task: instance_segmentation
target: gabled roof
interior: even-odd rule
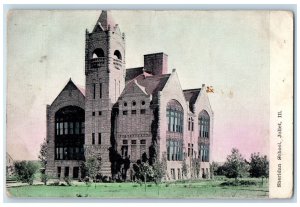
[[[71,77],[68,82],[59,94],[52,103],[53,104],[60,95],[65,91],[74,90],[78,90],[85,98],[84,89],[80,88],[82,89],[80,89],[75,85],[71,79]]]
[[[126,92],[131,90],[127,90],[135,83],[136,83],[143,88],[148,95],[153,95],[153,96],[157,95],[158,91],[160,91],[163,89],[171,74],[157,75],[154,76],[145,72],[141,73],[143,74],[138,75],[134,78],[126,83],[126,85],[124,91],[125,93],[121,95],[124,95]]]
[[[183,90],[184,95],[186,100],[189,102],[189,105],[190,111],[194,112],[193,111],[193,106],[195,103],[200,93],[201,89],[202,88],[197,88],[195,89],[189,89]]]
[[[161,75],[149,76],[141,75],[136,78],[138,83],[142,86],[145,87],[146,92],[149,94],[156,95],[158,91],[162,91],[162,90],[167,82],[171,74],[165,74]]]
[[[127,69],[126,70],[125,82],[127,82],[133,79],[139,75],[143,73],[143,67],[139,67],[135,68],[131,68]]]

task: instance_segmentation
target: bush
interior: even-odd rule
[[[240,180],[238,181],[227,181],[220,184],[222,186],[246,186],[257,185],[257,182],[253,181],[245,180]]]
[[[67,176],[68,177],[64,177],[64,180],[68,186],[71,186],[72,184],[72,180]]]
[[[27,183],[31,185],[33,184],[34,176],[38,168],[38,166],[34,163],[31,161],[18,161],[14,163],[14,167],[16,176],[18,181],[20,181],[24,183]]]
[[[49,178],[46,174],[42,173],[44,174],[41,174],[41,182],[45,183],[43,184],[46,185],[47,185],[47,183],[49,179]]]

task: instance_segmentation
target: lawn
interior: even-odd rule
[[[171,183],[163,183],[158,186],[153,183],[147,183],[146,192],[144,187],[146,186],[135,183],[102,183],[92,184],[91,186],[87,186],[83,183],[76,182],[71,186],[47,186],[41,185],[12,187],[6,189],[9,196],[16,197],[77,197],[100,198],[230,198],[249,199],[253,198],[262,199],[268,198],[269,191],[268,190],[268,185],[266,182],[262,187],[257,179],[258,184],[249,186],[221,186],[222,180],[206,180],[204,181],[190,181]]]

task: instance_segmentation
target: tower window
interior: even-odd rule
[[[100,48],[98,48],[94,50],[92,58],[97,58],[104,57],[104,51]]]
[[[141,109],[140,112],[141,114],[145,114],[146,113],[146,109]]]
[[[92,112],[92,116],[95,116],[95,112]]]
[[[132,110],[131,113],[132,114],[136,115],[134,114],[136,114],[136,110]]]
[[[142,101],[141,104],[144,105],[145,105],[145,101]]]
[[[135,100],[134,102],[133,100],[132,105],[135,106],[136,104]]]
[[[93,83],[93,99],[95,99],[96,93],[96,85],[97,84]]]
[[[99,86],[99,97],[102,98],[102,83],[100,83]]]
[[[102,142],[101,138],[102,139],[101,133],[98,133],[98,144],[102,145],[101,144]]]
[[[92,143],[94,146],[95,142],[95,133],[92,133]]]
[[[99,111],[98,114],[100,117],[102,115],[102,111]]]
[[[114,55],[116,59],[122,60],[122,56],[119,50],[115,50]]]
[[[123,112],[123,115],[127,115],[128,113],[127,109],[126,111],[125,109]]]
[[[124,102],[124,106],[126,107],[127,106],[127,102]]]

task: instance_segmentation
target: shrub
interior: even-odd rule
[[[60,182],[59,180],[55,180],[53,183],[54,186],[59,186]]]
[[[49,179],[49,178],[46,174],[42,173],[44,174],[41,174],[41,182],[45,183],[43,184],[46,185],[47,185],[47,183]]]
[[[38,168],[38,166],[34,163],[31,161],[18,161],[14,163],[15,175],[16,173],[17,180],[21,181],[22,182],[27,183],[31,185],[33,184],[34,176]]]
[[[222,186],[246,186],[257,185],[257,182],[253,181],[245,180],[241,180],[239,181],[227,181],[220,184]]]
[[[64,177],[64,180],[68,186],[71,186],[72,184],[72,180],[67,176],[68,177]]]

